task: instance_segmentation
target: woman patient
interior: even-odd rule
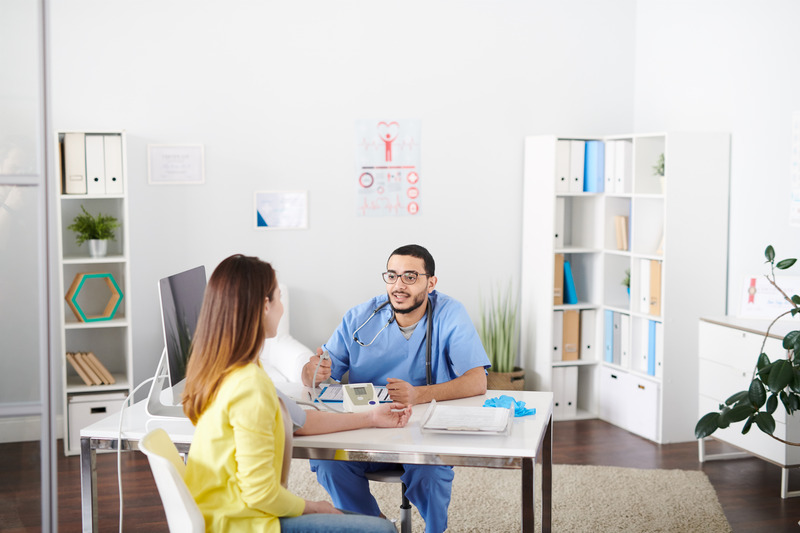
[[[304,500],[286,489],[291,453],[292,421],[271,380],[257,362],[265,338],[274,336],[283,311],[276,275],[272,267],[258,258],[234,255],[221,262],[209,279],[192,346],[182,407],[196,428],[187,463],[186,482],[205,519],[207,531],[311,532],[397,532],[393,524],[382,518],[341,512],[328,502]],[[367,427],[404,427],[412,411],[399,404],[385,404],[369,412],[344,414],[310,411],[297,434],[312,434]]]

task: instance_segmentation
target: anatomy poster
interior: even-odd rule
[[[356,211],[358,216],[413,216],[418,214],[420,209],[420,152],[421,124],[419,120],[376,120],[356,120],[356,168],[357,186]]]

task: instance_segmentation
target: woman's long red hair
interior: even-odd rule
[[[271,265],[256,258],[240,255],[233,255],[221,262],[211,275],[205,293],[196,331],[193,338],[183,395],[183,411],[194,424],[213,400],[224,378],[234,369],[253,362],[258,358],[266,336],[265,307],[267,299],[272,298],[277,287],[277,278]]]

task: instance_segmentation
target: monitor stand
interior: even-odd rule
[[[167,366],[167,354],[166,349],[164,347],[148,397],[146,408],[147,413],[151,416],[155,417],[170,418],[186,418],[181,405],[174,405],[163,403],[162,395],[169,386],[169,378]]]

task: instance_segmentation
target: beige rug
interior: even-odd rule
[[[553,465],[553,532],[699,532],[710,533],[732,532],[711,484],[704,472],[676,470],[648,470],[612,467],[565,465]],[[449,512],[449,532],[517,532],[521,530],[520,471],[457,467]],[[307,499],[329,499],[327,493],[318,485],[305,460],[293,459],[288,488]],[[383,512],[390,518],[399,518],[400,484],[372,483],[372,490]],[[413,532],[424,532],[424,525],[417,511],[413,508]],[[541,507],[537,488],[536,528],[540,529]]]

